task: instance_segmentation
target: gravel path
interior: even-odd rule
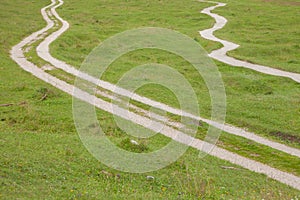
[[[168,126],[164,126],[163,130],[157,130],[156,127],[162,127],[161,123],[125,110],[121,108],[117,108],[110,103],[87,93],[77,88],[76,87],[77,93],[73,93],[74,88],[75,87],[47,73],[43,70],[27,60],[24,56],[23,47],[29,44],[54,26],[54,24],[49,18],[45,10],[51,7],[51,14],[64,23],[61,29],[47,37],[37,48],[38,55],[47,60],[56,67],[94,83],[99,83],[101,87],[114,91],[115,86],[107,82],[97,80],[95,78],[80,72],[73,67],[52,57],[49,52],[49,44],[53,41],[69,27],[68,23],[61,19],[54,9],[62,5],[63,1],[59,0],[59,4],[55,5],[56,1],[52,0],[52,3],[41,10],[43,16],[47,23],[46,27],[39,31],[34,33],[12,48],[11,53],[11,58],[25,70],[40,79],[71,95],[76,95],[75,97],[91,104],[103,110],[145,127],[149,128],[148,126],[149,122],[154,125],[150,129],[154,131],[158,131],[162,134],[175,140],[193,147],[202,151],[206,150],[205,146],[210,145],[203,141],[191,137],[183,133]],[[300,190],[300,178],[291,174],[281,171],[263,164],[241,156],[218,147],[213,147],[214,150],[205,152],[211,155],[241,166],[252,171],[265,174],[269,177],[279,181],[297,189]],[[183,113],[184,115],[203,121],[212,125],[231,132],[233,134],[252,139],[259,143],[265,143],[269,146],[286,152],[299,157],[299,150],[277,143],[268,140],[255,135],[255,134],[246,132],[240,129],[226,125],[218,124],[209,120],[201,118],[197,116],[192,116],[188,113]],[[133,99],[138,100],[146,104],[157,107],[157,102],[151,100],[141,96],[134,94]],[[159,104],[159,108],[162,108],[167,111],[182,116],[182,111],[163,104]],[[123,96],[131,96],[131,92],[124,90],[120,90]],[[262,141],[256,141],[258,139]]]
[[[73,75],[81,78],[110,91],[115,92],[120,95],[128,97],[152,107],[155,107],[176,115],[189,117],[195,120],[204,122],[212,126],[222,130],[228,133],[249,139],[261,144],[262,144],[300,158],[300,150],[295,148],[290,147],[280,143],[269,140],[240,128],[235,127],[231,125],[218,123],[211,120],[196,116],[178,109],[174,108],[162,103],[154,101],[148,98],[143,97],[130,91],[126,90],[108,82],[101,80],[82,72],[78,70],[74,67],[67,64],[66,63],[55,58],[49,53],[49,45],[54,41],[69,28],[68,22],[64,20],[59,16],[55,10],[56,7],[62,5],[62,1],[59,2],[61,3],[51,9],[52,15],[56,17],[62,23],[62,27],[57,31],[53,33],[44,40],[37,48],[38,56],[50,63],[57,68],[61,69]],[[44,16],[46,21],[52,25],[52,23],[48,16]]]
[[[214,32],[221,29],[225,26],[227,22],[226,18],[223,17],[219,15],[210,12],[216,8],[226,6],[226,4],[224,3],[208,1],[199,1],[202,2],[206,2],[218,4],[205,9],[201,11],[201,13],[206,14],[210,16],[215,19],[216,23],[215,24],[212,28],[205,30],[199,32],[202,37],[206,39],[222,43],[223,47],[217,50],[212,51],[209,55],[210,57],[215,59],[221,62],[231,65],[231,66],[242,67],[254,70],[262,73],[276,76],[285,77],[289,78],[299,83],[300,83],[300,74],[289,72],[284,71],[261,65],[255,64],[250,63],[233,58],[226,55],[228,51],[231,51],[238,48],[239,46],[240,45],[224,40],[218,38],[213,35]]]

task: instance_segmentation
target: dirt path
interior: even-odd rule
[[[121,108],[116,108],[112,104],[76,88],[77,93],[73,93],[74,88],[75,87],[47,73],[43,70],[27,60],[24,55],[23,48],[38,38],[41,34],[46,32],[55,25],[47,15],[46,9],[51,7],[51,14],[61,21],[62,21],[63,25],[60,29],[49,36],[37,47],[38,55],[56,67],[64,70],[67,72],[78,76],[93,83],[99,83],[99,86],[114,91],[115,86],[107,82],[97,80],[97,79],[81,72],[63,62],[52,57],[49,52],[49,44],[62,34],[66,30],[68,29],[68,24],[57,15],[55,8],[62,5],[63,1],[59,0],[59,4],[55,5],[57,1],[53,0],[51,4],[41,10],[43,16],[47,23],[47,26],[41,30],[31,35],[12,48],[11,53],[11,58],[17,63],[26,71],[32,74],[38,78],[67,93],[81,100],[91,104],[98,108],[123,118],[127,120],[148,128],[148,124],[152,122],[153,126],[149,128],[154,131],[157,131],[155,127],[162,127],[161,123],[125,110]],[[279,181],[297,189],[300,190],[300,178],[291,174],[281,171],[263,164],[241,156],[218,147],[213,147],[212,151],[207,151],[208,154],[241,166],[252,171],[265,174],[269,177]],[[224,130],[230,131],[233,134],[248,138],[254,140],[259,143],[265,144],[272,147],[293,155],[300,156],[299,150],[277,143],[268,140],[255,135],[255,134],[246,132],[240,129],[226,125],[218,124],[209,120],[194,116],[188,113],[183,113],[185,115],[205,122]],[[168,126],[164,126],[160,133],[177,141],[186,144],[202,151],[206,150],[203,146],[211,145],[203,141],[191,137],[183,133]],[[154,101],[140,96],[134,93],[132,98],[148,105],[161,108],[167,111],[181,116],[182,111]],[[131,96],[132,92],[122,89],[120,93],[124,96]]]
[[[206,14],[210,16],[215,19],[216,23],[215,24],[212,28],[205,30],[199,32],[202,37],[206,39],[214,41],[219,42],[223,45],[223,47],[217,50],[212,51],[209,55],[210,57],[215,59],[221,62],[237,67],[242,67],[254,70],[262,73],[276,76],[285,77],[289,78],[299,83],[300,83],[300,74],[285,71],[261,65],[255,64],[250,63],[236,59],[232,57],[226,56],[227,52],[231,51],[238,48],[240,46],[237,44],[233,43],[229,41],[223,40],[218,38],[213,35],[214,32],[221,29],[225,26],[227,22],[226,18],[210,12],[216,8],[226,6],[226,4],[224,3],[208,1],[199,1],[202,2],[207,2],[217,4],[217,5],[206,8],[205,9],[201,11],[201,13]]]
[[[59,16],[55,10],[56,7],[60,6],[62,3],[60,0],[60,4],[51,9],[52,15],[56,17],[63,24],[61,28],[57,31],[53,33],[44,40],[37,48],[38,56],[50,63],[57,68],[61,69],[73,75],[81,78],[112,92],[117,92],[117,94],[131,98],[139,102],[143,103],[152,107],[155,107],[176,115],[189,117],[198,121],[204,122],[228,133],[249,139],[259,143],[295,156],[300,157],[300,150],[269,140],[240,128],[235,127],[231,125],[223,124],[218,123],[211,120],[196,116],[178,109],[174,108],[162,103],[154,101],[148,98],[143,97],[137,94],[119,87],[115,85],[105,81],[100,80],[94,77],[82,72],[78,70],[74,67],[67,64],[66,63],[55,58],[49,53],[49,45],[54,41],[69,28],[68,22],[64,20]],[[48,23],[49,19],[46,15],[45,17],[47,22]]]

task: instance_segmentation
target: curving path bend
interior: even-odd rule
[[[57,59],[52,56],[49,51],[49,45],[54,41],[69,28],[68,22],[62,19],[56,12],[55,8],[61,5],[63,1],[59,0],[60,3],[56,6],[51,8],[51,13],[62,23],[62,27],[57,31],[45,38],[45,40],[40,43],[37,48],[37,53],[39,57],[50,63],[57,68],[64,70],[64,71],[82,79],[90,82],[100,87],[122,96],[125,96],[155,108],[161,109],[170,113],[181,116],[189,117],[195,120],[204,122],[212,126],[231,134],[246,138],[256,142],[270,147],[300,158],[300,150],[295,148],[290,147],[280,143],[269,140],[240,128],[235,127],[227,124],[223,124],[188,113],[179,109],[174,108],[162,103],[154,101],[148,98],[139,95],[130,91],[126,90],[108,82],[99,79],[82,72],[64,62]],[[49,19],[47,15],[43,15],[48,24],[53,25],[51,20]]]
[[[59,4],[56,4],[56,0],[52,0],[52,3],[41,10],[43,17],[47,23],[46,27],[34,33],[12,48],[11,53],[11,58],[25,70],[40,79],[71,95],[76,95],[75,97],[93,105],[101,109],[135,123],[158,132],[179,142],[186,144],[209,154],[228,161],[234,164],[238,165],[255,172],[262,173],[278,181],[300,190],[300,178],[294,175],[276,169],[266,165],[241,156],[218,147],[208,148],[202,148],[205,146],[210,145],[203,141],[191,137],[179,131],[167,126],[159,130],[156,128],[164,126],[158,122],[117,107],[110,103],[87,93],[49,74],[26,59],[23,48],[37,39],[41,35],[49,30],[54,26],[54,22],[48,17],[46,10],[47,9],[51,8],[50,13],[62,22],[63,26],[57,31],[48,36],[37,48],[38,55],[58,68],[89,81],[109,90],[115,91],[115,86],[107,82],[101,81],[79,71],[63,62],[52,57],[49,52],[49,44],[67,30],[69,26],[67,22],[60,18],[55,9],[63,4],[63,0],[59,0]],[[255,141],[283,151],[292,155],[300,157],[300,151],[296,149],[262,138],[252,133],[245,132],[244,130],[227,125],[219,124],[215,122],[185,113],[182,111],[140,96],[133,94],[134,99],[146,104],[160,108],[175,114],[188,116],[205,122],[220,129]],[[128,95],[132,97],[132,92],[124,90],[119,90],[124,97]],[[153,123],[153,128],[147,125]],[[73,92],[74,88],[77,92]]]
[[[206,1],[205,0],[199,2],[203,2],[214,3],[217,5],[206,8],[201,11],[201,13],[206,14],[210,16],[215,19],[216,23],[212,28],[205,30],[199,31],[200,35],[204,38],[212,41],[219,42],[224,46],[217,50],[212,51],[209,55],[210,57],[227,64],[232,66],[248,68],[262,73],[276,76],[285,77],[289,78],[299,83],[300,83],[300,74],[281,70],[261,65],[249,63],[249,62],[239,60],[232,57],[227,56],[227,52],[237,49],[240,45],[224,40],[220,39],[214,36],[214,32],[223,28],[227,24],[227,19],[217,14],[210,12],[216,8],[226,6],[226,4],[218,2]]]

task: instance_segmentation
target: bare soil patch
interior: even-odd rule
[[[289,134],[281,132],[271,132],[270,134],[284,140],[295,143],[299,143],[300,145],[300,137],[298,136],[296,136]]]

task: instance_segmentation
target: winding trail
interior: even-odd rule
[[[138,95],[126,90],[122,89],[115,90],[115,85],[95,78],[81,72],[69,65],[52,57],[49,51],[49,45],[64,32],[68,29],[69,24],[65,21],[56,13],[55,9],[63,4],[62,0],[56,5],[56,0],[52,0],[52,3],[41,10],[42,15],[47,23],[46,27],[34,33],[12,48],[11,53],[11,58],[26,71],[32,74],[38,78],[67,93],[98,108],[137,124],[147,128],[153,131],[158,132],[179,142],[188,145],[205,152],[213,156],[217,157],[255,172],[262,173],[273,179],[300,190],[300,178],[294,175],[279,170],[228,151],[224,149],[214,146],[198,139],[193,138],[175,129],[143,116],[137,115],[136,113],[130,112],[105,101],[77,88],[49,74],[26,59],[23,48],[37,39],[40,35],[44,34],[54,26],[54,22],[48,17],[46,10],[51,8],[50,13],[63,24],[61,28],[44,39],[37,48],[37,52],[39,56],[50,63],[55,67],[63,70],[78,77],[82,78],[110,91],[119,91],[121,95],[130,97],[145,104],[159,108],[174,114],[187,116],[207,123],[232,134],[247,138],[268,146],[282,151],[295,156],[300,157],[300,150],[279,143],[273,142],[261,137],[238,128],[227,125],[219,124],[210,120],[195,116],[178,109],[173,108],[169,106]],[[205,148],[205,146],[211,146],[211,148]],[[152,123],[151,127],[147,126]],[[74,88],[77,92],[74,93]]]
[[[248,68],[262,73],[276,76],[285,77],[289,78],[299,83],[300,83],[300,74],[281,70],[261,65],[249,63],[249,62],[239,60],[232,57],[227,56],[227,52],[237,49],[239,45],[228,41],[217,38],[213,33],[218,30],[222,29],[227,23],[227,19],[217,14],[210,12],[219,7],[227,6],[225,3],[206,1],[199,1],[201,2],[205,2],[217,4],[217,5],[206,8],[200,12],[206,14],[210,16],[215,19],[216,23],[212,28],[205,30],[199,31],[200,35],[204,38],[212,41],[219,42],[224,46],[217,50],[212,51],[209,55],[210,57],[227,64],[232,66]]]
[[[56,12],[55,8],[63,4],[61,0],[59,4],[51,9],[51,13],[62,23],[62,28],[45,38],[45,40],[40,43],[37,48],[37,53],[39,57],[50,63],[57,68],[64,70],[64,71],[82,79],[90,82],[100,87],[122,96],[125,96],[132,99],[147,105],[153,107],[163,110],[176,115],[188,117],[198,121],[201,121],[226,132],[238,136],[243,137],[256,142],[270,147],[300,158],[300,150],[280,143],[269,140],[240,128],[235,127],[231,125],[223,124],[191,114],[179,109],[174,108],[162,103],[155,101],[119,87],[115,85],[105,81],[99,79],[82,72],[74,67],[66,63],[55,58],[50,54],[49,49],[49,45],[54,41],[69,28],[68,22],[62,19]],[[53,27],[53,23],[47,15],[43,15],[48,24],[51,24]]]

